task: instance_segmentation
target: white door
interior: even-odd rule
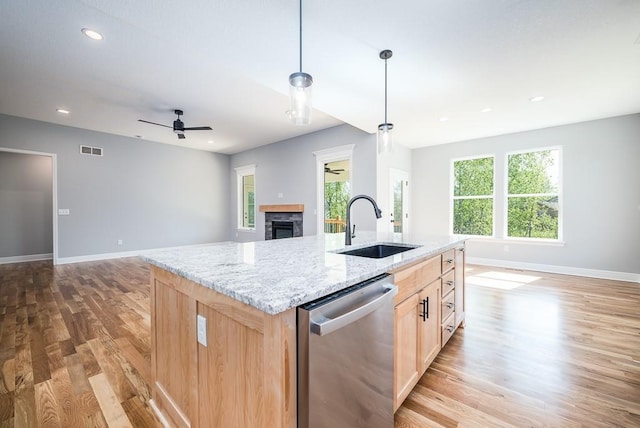
[[[409,199],[408,188],[408,173],[402,170],[390,169],[390,194],[389,201],[391,218],[389,224],[389,231],[394,233],[405,234],[409,232],[409,222],[408,203]]]

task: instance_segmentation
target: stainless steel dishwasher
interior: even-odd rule
[[[298,428],[383,428],[393,428],[394,318],[394,297],[398,292],[389,274],[383,274],[333,294],[301,306],[297,308],[298,336]]]

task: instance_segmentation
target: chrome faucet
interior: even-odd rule
[[[351,227],[351,216],[350,212],[351,210],[351,206],[356,200],[360,199],[364,199],[368,200],[372,203],[377,220],[382,217],[382,213],[374,199],[369,196],[365,195],[356,195],[350,199],[347,205],[346,214],[345,246],[351,245],[352,241],[352,237],[355,237],[355,224],[354,226],[353,233]]]

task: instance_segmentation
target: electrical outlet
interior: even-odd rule
[[[58,209],[58,214],[61,215],[70,215],[70,209]]]
[[[283,198],[283,193],[281,192],[279,193],[278,193],[277,197],[279,198]]]
[[[119,245],[123,245],[123,241],[124,240],[120,239],[118,241],[117,239],[117,244]]]
[[[197,315],[197,342],[206,347],[207,345],[207,321],[205,317],[201,315]]]

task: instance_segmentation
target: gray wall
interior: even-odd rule
[[[69,257],[205,243],[229,239],[229,156],[190,149],[14,117],[0,115],[0,147],[13,148],[57,154],[57,182],[58,208],[70,208],[70,216],[59,216],[58,257]],[[80,155],[79,148],[81,144],[104,148],[104,157]],[[116,244],[118,239],[123,240],[123,245]]]
[[[237,201],[236,174],[234,167],[256,164],[256,206],[267,204],[304,204],[303,227],[305,236],[316,234],[317,215],[322,215],[323,210],[316,207],[316,158],[312,152],[350,144],[355,144],[352,161],[352,196],[361,193],[376,197],[376,136],[368,134],[349,125],[341,125],[329,129],[286,140],[233,155],[232,154],[230,175],[231,209],[230,227],[238,241],[247,241],[264,240],[264,213],[257,212],[255,231],[237,231]],[[358,230],[376,230],[376,221],[372,207],[365,201],[357,201],[352,208],[353,218]],[[283,198],[278,198],[279,193],[283,193]]]
[[[33,155],[0,151],[0,258],[44,254],[50,254],[53,250],[53,201],[52,157]]]
[[[469,244],[468,256],[480,258],[628,273],[640,273],[640,114],[631,115],[438,146],[413,150],[413,180],[415,184],[412,194],[413,228],[425,233],[447,234],[450,209],[450,167],[452,158],[488,154],[496,155],[496,233],[501,234],[503,223],[504,174],[505,153],[509,151],[551,146],[562,146],[564,245],[521,244],[503,240],[475,240]]]

